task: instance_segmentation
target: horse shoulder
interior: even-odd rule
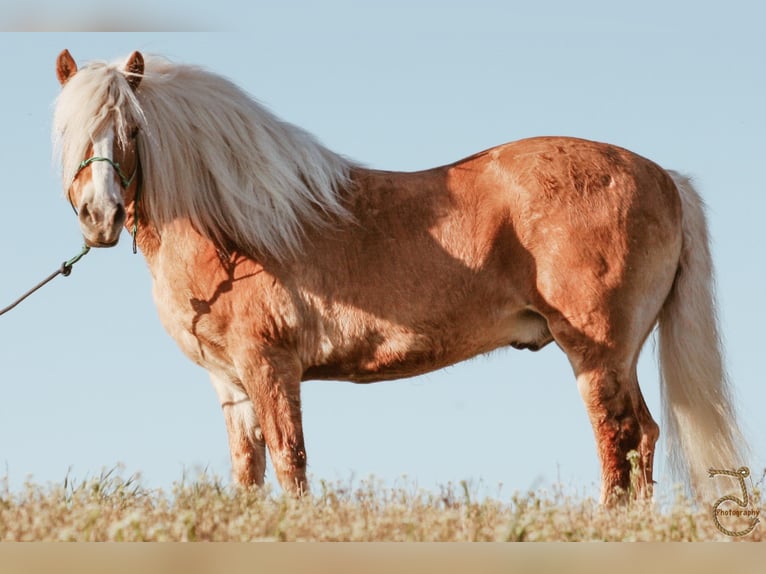
[[[161,323],[187,356],[203,367],[232,368],[238,357],[250,354],[267,347],[282,344],[292,337],[299,320],[293,297],[284,283],[257,261],[236,251],[225,252],[191,230],[174,230],[163,235],[163,242],[160,252],[153,257],[147,258],[153,279],[153,294]]]

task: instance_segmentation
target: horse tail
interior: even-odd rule
[[[746,449],[743,437],[737,425],[731,392],[724,366],[715,302],[713,267],[703,201],[688,178],[674,172],[669,172],[680,195],[682,211],[682,247],[674,284],[659,315],[659,355],[664,426],[667,438],[666,443],[674,475],[688,477],[697,497],[714,492],[715,484],[706,478],[709,468],[735,469],[742,465]]]

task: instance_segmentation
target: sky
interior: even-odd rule
[[[764,4],[733,1],[717,7],[705,2],[539,2],[441,1],[222,3],[176,20],[171,13],[185,4],[175,0],[165,3],[158,19],[125,15],[84,9],[59,15],[61,3],[6,14],[7,29],[210,29],[211,33],[0,33],[3,67],[0,91],[0,308],[80,251],[78,223],[63,195],[49,135],[53,103],[59,89],[54,66],[56,55],[66,47],[79,63],[127,57],[134,49],[205,67],[228,77],[284,119],[311,131],[329,148],[373,168],[408,171],[444,164],[498,144],[535,135],[568,135],[615,143],[693,177],[708,205],[724,343],[738,410],[754,454],[746,463],[758,478],[766,465],[765,393],[763,367],[764,213],[766,209],[766,184],[760,171],[766,149]],[[116,248],[92,251],[67,278],[59,278],[0,320],[0,474],[14,490],[30,479],[42,484],[91,477],[120,464],[125,475],[139,473],[145,486],[164,489],[203,470],[229,480],[229,456],[222,413],[206,373],[186,359],[160,325],[152,299],[149,272],[141,255],[132,255],[127,231]],[[566,356],[553,344],[538,352],[503,350],[422,377],[370,385],[309,381],[302,388],[304,424],[311,481],[355,484],[371,476],[389,486],[407,485],[434,491],[464,480],[483,493],[499,497],[561,483],[573,492],[598,497],[599,471],[591,429]],[[640,385],[655,419],[660,420],[659,382],[653,344],[648,342],[639,366]],[[662,488],[671,486],[661,444],[654,473]],[[276,484],[270,465],[266,482]]]

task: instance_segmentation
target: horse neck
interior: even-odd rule
[[[139,223],[136,241],[136,245],[144,257],[154,277],[163,273],[163,266],[168,265],[171,261],[194,267],[201,254],[216,254],[217,257],[225,259],[241,255],[240,251],[234,247],[223,247],[218,245],[211,239],[198,231],[188,219],[180,218],[159,227],[145,217],[143,211],[139,209]],[[132,233],[133,226],[132,211],[132,204],[128,208],[128,220],[125,228]]]

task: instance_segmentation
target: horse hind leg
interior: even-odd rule
[[[605,361],[600,367],[580,369],[577,373],[578,388],[585,404],[594,433],[601,465],[601,503],[606,505],[623,501],[629,496],[640,498],[650,498],[652,494],[653,478],[653,462],[655,447],[659,434],[659,428],[649,412],[640,390],[634,364],[627,368],[609,367]],[[628,458],[632,450],[638,454],[638,461],[633,462]]]
[[[266,463],[265,440],[252,403],[248,396],[237,382],[226,376],[211,373],[211,379],[223,411],[227,432],[230,452],[232,476],[234,483],[245,487],[263,485],[265,476]]]
[[[578,306],[579,312],[572,311],[572,304],[567,317],[559,311],[550,311],[547,317],[550,330],[555,340],[568,356],[576,376],[578,389],[586,408],[593,431],[601,467],[601,503],[609,505],[624,501],[629,497],[648,497],[652,495],[654,451],[660,428],[652,418],[643,398],[638,382],[636,364],[641,347],[651,327],[651,321],[642,320],[643,314],[626,315],[617,311],[619,305],[610,306],[603,304],[589,307]],[[632,464],[628,456],[631,451],[638,452],[637,472],[631,472]]]
[[[638,385],[637,375],[634,368],[634,373],[635,387],[638,392],[638,406],[636,412],[641,430],[641,438],[638,449],[639,459],[639,484],[637,485],[639,489],[639,494],[649,499],[653,494],[653,486],[655,483],[653,476],[653,471],[655,447],[659,436],[659,426],[652,417]]]
[[[658,257],[659,263],[634,266],[641,271],[622,278],[619,288],[606,289],[597,276],[587,281],[588,275],[579,274],[577,282],[559,273],[555,276],[562,279],[545,293],[545,314],[552,337],[567,355],[577,379],[578,390],[584,402],[593,430],[601,465],[601,502],[607,504],[625,500],[629,493],[638,498],[652,495],[654,452],[660,429],[650,414],[639,387],[636,367],[640,351],[653,326],[675,273]],[[637,470],[631,483],[631,462],[627,456],[632,450],[638,453]]]

